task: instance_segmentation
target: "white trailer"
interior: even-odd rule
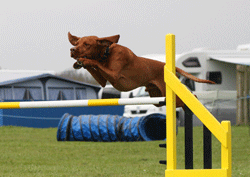
[[[231,120],[232,124],[236,124],[236,101],[237,97],[236,90],[236,65],[246,65],[250,66],[250,45],[242,45],[237,48],[237,50],[222,50],[200,49],[196,49],[176,56],[176,66],[193,75],[199,78],[203,79],[207,79],[216,82],[216,84],[207,84],[194,82],[180,75],[181,82],[185,84],[198,98],[212,113],[220,121],[225,120]],[[155,112],[165,113],[165,108],[157,108],[152,105],[151,106],[135,105],[125,106],[125,111],[124,115],[128,117],[142,116],[150,113]],[[143,56],[143,57],[157,60],[165,62],[165,54],[153,54]],[[184,113],[181,109],[177,109],[177,114],[179,121],[180,125],[183,125]],[[201,125],[201,123],[198,119],[194,118],[194,125]],[[250,83],[249,79],[248,82]]]

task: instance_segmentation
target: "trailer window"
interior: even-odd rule
[[[206,77],[207,80],[210,80],[216,83],[217,84],[221,84],[222,82],[222,76],[221,72],[217,71],[219,72],[207,72]]]
[[[201,67],[200,63],[197,57],[192,57],[188,58],[184,61],[181,63],[186,67]]]

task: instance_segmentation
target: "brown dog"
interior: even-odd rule
[[[78,61],[73,64],[74,69],[79,69],[83,67],[88,70],[101,86],[105,87],[107,80],[113,85],[113,87],[120,91],[128,91],[132,90],[141,86],[146,86],[146,89],[149,93],[150,97],[165,97],[164,67],[165,63],[141,57],[136,56],[131,50],[126,47],[117,44],[120,36],[118,35],[108,37],[100,38],[95,36],[79,37],[73,36],[68,32],[68,37],[71,44],[76,47],[71,48],[71,56]],[[214,84],[214,82],[207,80],[200,79],[176,67],[176,72],[188,78],[197,82],[208,83]],[[176,107],[184,107],[184,104],[177,95],[176,100]]]

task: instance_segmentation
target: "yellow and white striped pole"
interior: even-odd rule
[[[110,106],[123,105],[148,104],[158,104],[161,102],[165,101],[165,97],[156,97],[152,98],[138,98],[118,99],[100,99],[80,100],[73,100],[53,101],[34,101],[14,102],[0,102],[0,109],[14,109],[33,108],[45,108],[66,107],[78,107],[99,106]]]

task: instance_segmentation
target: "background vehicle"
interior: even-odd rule
[[[153,105],[126,105],[124,110],[124,114],[122,114],[126,117],[133,117],[144,116],[149,114],[156,113],[166,114],[166,106],[158,107],[157,107]],[[145,91],[145,87],[140,87],[139,91],[137,93],[134,97],[149,97],[149,96],[148,92]]]
[[[111,85],[106,85],[104,88],[102,87],[99,92],[98,94],[98,98],[100,99],[113,98],[133,98],[133,95],[137,94],[137,93],[139,89],[139,88],[133,90],[128,92],[121,92],[117,90]]]
[[[236,92],[236,65],[250,65],[250,44],[238,46],[237,50],[222,50],[200,49],[196,49],[176,56],[176,66],[197,77],[203,79],[207,79],[216,82],[216,84],[208,84],[198,83],[188,79],[183,76],[179,76],[180,81],[188,87],[208,109],[219,121],[226,120],[231,120],[232,125],[236,124],[236,99],[237,101]],[[152,105],[126,105],[124,113],[127,117],[132,117],[140,115],[145,115],[153,112],[164,113],[166,108],[162,107],[158,108]],[[165,62],[165,54],[149,54],[142,57],[153,59],[160,61]],[[184,125],[184,111],[181,109],[177,109],[177,116],[179,120],[180,126]],[[136,97],[145,96],[149,96],[145,93],[145,88],[141,88]],[[203,125],[196,116],[194,116],[194,125]],[[249,82],[250,85],[250,79]]]

